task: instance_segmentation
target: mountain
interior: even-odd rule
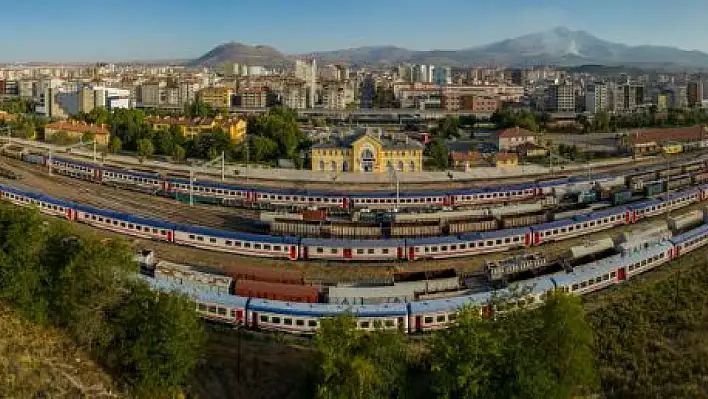
[[[708,54],[698,51],[682,50],[674,47],[645,45],[639,46],[630,46],[603,40],[583,31],[573,31],[564,27],[558,27],[550,30],[530,34],[480,46],[457,50],[440,50],[418,51],[392,46],[372,46],[288,56],[271,47],[263,46],[250,46],[238,43],[229,43],[220,45],[201,57],[189,63],[193,66],[210,66],[225,62],[242,62],[260,65],[282,65],[291,63],[295,57],[313,57],[324,63],[333,63],[340,62],[355,65],[389,65],[406,62],[447,66],[468,66],[493,64],[511,66],[519,66],[544,64],[564,66],[572,66],[593,64],[612,66],[629,66],[641,68],[708,68]]]
[[[695,68],[708,67],[708,54],[698,51],[682,50],[674,47],[646,45],[640,46],[630,46],[603,40],[583,31],[573,31],[564,27],[558,27],[553,29],[526,35],[480,46],[458,50],[443,50],[413,51],[395,47],[367,47],[308,54],[323,61],[351,60],[354,64],[393,64],[403,62],[423,63],[452,66],[466,66],[496,64],[514,66],[545,64],[571,66],[591,64],[636,66],[645,68],[678,66]]]
[[[273,47],[261,45],[251,46],[240,43],[232,42],[219,45],[200,57],[187,63],[188,66],[198,67],[209,66],[214,66],[225,63],[244,63],[253,65],[274,66],[286,65],[292,62],[288,57]]]

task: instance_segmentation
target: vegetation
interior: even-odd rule
[[[104,241],[77,236],[66,222],[43,223],[38,211],[0,206],[0,299],[7,301],[25,318],[41,325],[59,327],[79,346],[91,353],[105,368],[114,372],[120,381],[140,397],[155,397],[173,394],[180,390],[200,356],[203,339],[203,330],[194,310],[193,304],[186,298],[169,294],[154,294],[144,283],[134,279],[136,268],[129,251],[122,242]]]
[[[449,165],[449,152],[445,142],[445,139],[441,137],[436,137],[427,145],[424,151],[425,155],[431,158],[436,168],[443,170],[447,169]]]
[[[586,321],[580,299],[556,292],[537,309],[518,308],[492,318],[483,317],[478,308],[463,309],[454,323],[448,329],[435,332],[423,350],[416,353],[411,345],[405,345],[403,333],[380,331],[366,333],[356,330],[350,316],[344,316],[324,322],[317,341],[319,360],[316,376],[318,398],[407,397],[474,398],[566,398],[595,392],[598,388],[593,347],[593,333]]]

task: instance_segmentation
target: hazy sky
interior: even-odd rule
[[[372,45],[394,45],[415,49],[452,49],[470,47],[558,26],[566,26],[574,30],[584,30],[605,40],[633,44],[653,44],[708,51],[707,0],[588,0],[584,1],[566,0],[356,0],[267,0],[263,1],[235,0],[122,0],[112,1],[80,0],[2,0],[4,6],[0,20],[0,61],[108,61],[142,59],[195,58],[220,43],[235,41],[251,44],[269,44],[288,54]]]

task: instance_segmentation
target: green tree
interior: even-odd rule
[[[250,162],[261,162],[274,160],[277,155],[278,151],[278,144],[269,138],[261,136],[250,136],[248,141],[249,141]]]
[[[216,116],[217,112],[208,104],[204,102],[198,98],[189,104],[185,108],[185,115],[190,118],[199,117],[212,117]]]
[[[186,156],[186,151],[183,147],[179,145],[175,145],[173,149],[172,156],[174,160],[175,161],[179,163],[183,162],[185,160]]]
[[[144,159],[153,155],[155,150],[152,141],[148,139],[140,139],[137,144],[137,149],[140,161],[142,163]]]
[[[357,329],[355,319],[347,314],[331,319],[323,320],[317,336],[317,348],[320,361],[317,376],[317,397],[330,399],[383,398],[390,397],[401,389],[407,362],[407,349],[401,333],[379,330],[368,332]]]
[[[447,116],[438,122],[438,125],[436,129],[436,134],[445,138],[458,137],[460,136],[459,131],[459,125],[460,123],[458,118],[453,116]]]
[[[449,152],[445,143],[444,139],[437,137],[432,142],[428,144],[428,148],[426,150],[428,154],[427,155],[431,157],[434,163],[437,168],[443,170],[448,168],[449,162]]]
[[[122,147],[122,143],[120,138],[116,136],[112,136],[108,145],[108,149],[111,153],[115,154],[121,151]]]
[[[93,132],[85,132],[82,136],[81,141],[86,143],[91,142],[92,142],[95,140],[96,134]]]
[[[157,153],[164,155],[171,155],[173,152],[175,144],[174,137],[171,132],[163,130],[158,130],[153,137],[153,143]]]
[[[454,325],[435,334],[431,345],[430,366],[433,390],[441,398],[488,398],[493,397],[496,388],[492,382],[497,366],[502,361],[503,343],[500,337],[495,331],[493,322],[489,319],[482,317],[478,308],[467,307],[460,310]]]

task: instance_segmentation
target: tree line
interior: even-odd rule
[[[54,221],[44,222],[38,211],[33,209],[20,209],[2,204],[0,208],[0,299],[7,301],[23,316],[36,323],[60,328],[80,346],[86,350],[103,366],[138,397],[151,397],[171,396],[180,391],[201,356],[204,339],[204,330],[191,301],[184,297],[167,294],[156,294],[143,282],[134,278],[137,268],[130,251],[122,241],[102,240],[77,234],[67,222]]]
[[[593,331],[586,321],[580,299],[563,293],[553,293],[537,308],[514,308],[492,318],[483,316],[478,308],[468,307],[461,310],[456,319],[447,329],[435,332],[426,339],[407,342],[403,333],[379,330],[368,333],[355,329],[353,317],[347,315],[323,321],[316,340],[318,357],[314,371],[313,396],[321,398],[568,398],[595,393],[600,388],[595,362]]]

